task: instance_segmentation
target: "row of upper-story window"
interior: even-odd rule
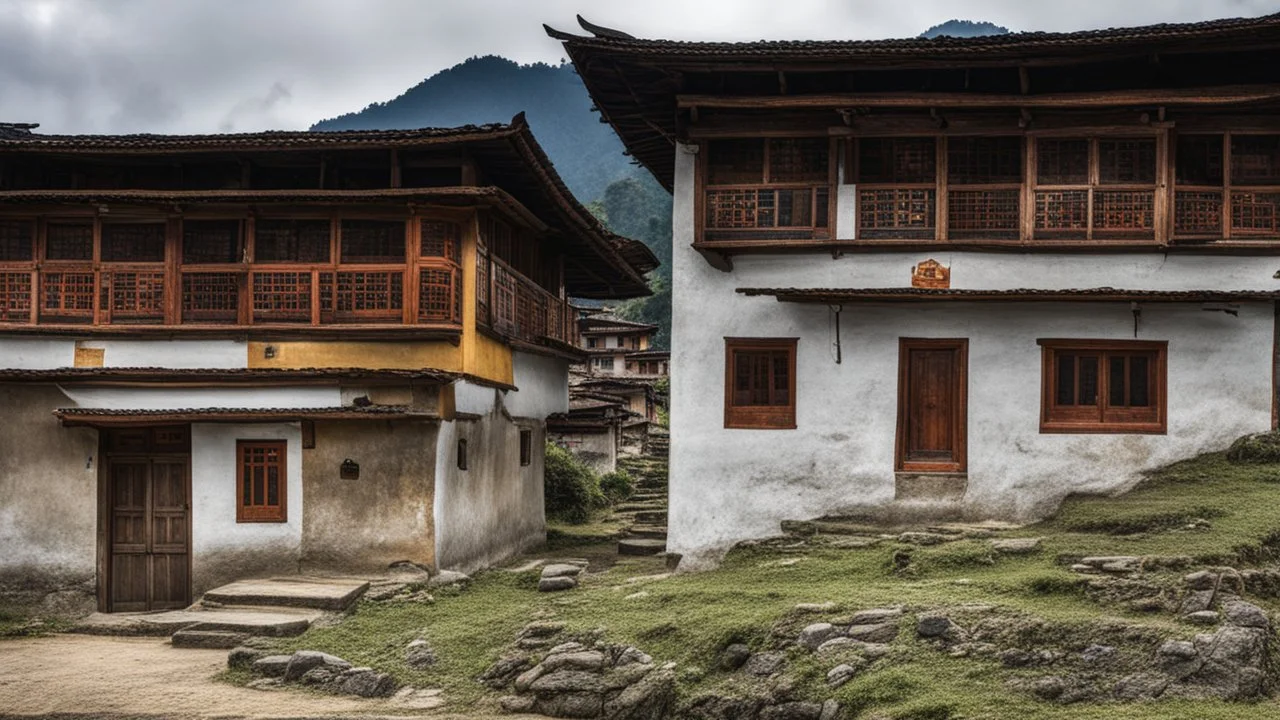
[[[837,178],[854,187],[854,228],[839,228],[840,240],[879,241],[1130,241],[1280,239],[1280,135],[1224,133],[1171,135],[1162,132],[1140,135],[867,137],[835,142],[827,137],[708,140],[700,177],[702,188],[701,243],[740,240],[834,240]]]

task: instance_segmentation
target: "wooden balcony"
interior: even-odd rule
[[[549,346],[577,353],[578,331],[575,316],[566,298],[559,297],[513,269],[507,264],[482,252],[477,262],[477,324],[502,338],[536,345]]]
[[[702,230],[699,243],[709,246],[742,242],[765,241],[771,244],[800,243],[829,239],[833,195],[828,184],[789,184],[710,186],[703,193]]]

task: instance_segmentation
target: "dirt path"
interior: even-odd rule
[[[233,686],[212,680],[225,667],[226,651],[175,649],[158,638],[123,638],[74,635],[0,641],[0,716],[62,715],[88,717],[263,718],[421,716],[421,712],[394,706],[389,701],[325,696],[297,691],[260,691]]]

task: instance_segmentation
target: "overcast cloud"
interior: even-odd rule
[[[576,32],[575,14],[638,36],[689,40],[860,39],[913,36],[933,25],[953,18],[990,21],[1017,30],[1062,31],[1267,14],[1280,10],[1280,0],[1076,0],[1052,3],[1033,0],[487,0],[0,0],[0,121],[40,122],[42,132],[214,132],[304,128],[316,121],[395,97],[427,76],[476,55],[499,54],[523,63],[561,61],[563,49],[543,33],[541,23]]]

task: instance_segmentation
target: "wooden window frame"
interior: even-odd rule
[[[728,137],[704,140],[700,144],[695,175],[695,245],[705,245],[712,247],[718,244],[752,243],[764,246],[830,242],[835,236],[837,201],[838,148],[836,139],[814,134],[786,134]],[[707,211],[712,193],[761,191],[771,189],[779,191],[808,189],[811,193],[810,225],[800,225],[730,228],[712,227],[707,220]],[[814,140],[827,139],[827,176],[824,180],[775,182],[771,176],[771,142],[779,140]],[[745,140],[762,142],[762,176],[757,182],[710,183],[710,144],[719,141],[740,141]],[[818,225],[819,209],[825,209],[826,225]],[[825,203],[819,200],[819,191],[826,191]],[[725,236],[712,239],[707,236],[714,232]],[[775,220],[778,207],[774,205]]]
[[[236,523],[288,523],[288,489],[288,457],[286,440],[236,440]],[[279,455],[278,501],[277,505],[246,506],[243,500],[245,461],[245,451],[250,448],[276,449]],[[264,484],[264,500],[266,493],[266,489]]]
[[[1042,347],[1040,433],[1047,434],[1167,434],[1167,341],[1040,339],[1036,342]],[[1149,371],[1153,412],[1135,412],[1118,408],[1109,410],[1109,374],[1106,360],[1109,354],[1141,353],[1154,355]],[[1097,410],[1088,412],[1062,409],[1068,407],[1056,405],[1056,354],[1069,352],[1098,354]]]
[[[724,428],[729,429],[748,429],[785,430],[797,428],[797,415],[796,378],[798,338],[755,338],[725,337]],[[766,406],[738,406],[733,403],[735,370],[734,353],[739,351],[788,352],[788,395],[789,401],[788,405]]]
[[[532,430],[528,428],[521,428],[519,431],[519,445],[520,467],[529,467],[532,463]]]

